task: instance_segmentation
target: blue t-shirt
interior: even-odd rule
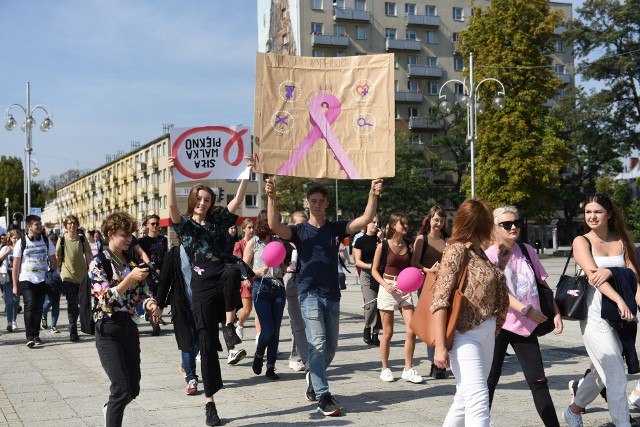
[[[300,295],[307,293],[313,293],[331,300],[340,300],[340,294],[338,272],[338,244],[346,234],[346,226],[349,221],[343,220],[334,222],[326,221],[322,227],[317,228],[307,222],[300,224],[289,226],[292,232],[291,242],[295,245],[298,251],[298,260],[300,264],[298,291]]]

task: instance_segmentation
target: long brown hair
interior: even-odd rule
[[[207,214],[212,214],[214,210],[216,200],[216,196],[211,188],[202,184],[195,184],[190,191],[188,198],[187,216],[192,216],[197,202],[197,197],[200,190],[203,190],[210,194],[212,202]]]
[[[399,213],[392,213],[388,223],[385,238],[390,239],[394,237],[395,233],[394,226],[395,228],[396,223],[400,222],[407,226],[408,231],[408,219],[406,215]]]
[[[462,243],[471,242],[474,238],[478,238],[483,245],[491,241],[492,233],[494,226],[492,212],[490,207],[485,201],[478,199],[466,199],[460,206],[454,217],[452,235],[448,243]]]
[[[273,234],[273,231],[269,228],[267,210],[263,210],[258,214],[256,228],[256,235],[260,240],[264,240]]]
[[[603,207],[611,216],[608,221],[608,230],[617,233],[623,243],[626,260],[631,263],[635,269],[637,274],[640,275],[640,270],[636,256],[636,251],[634,243],[628,230],[622,213],[620,210],[606,194],[595,194],[587,197],[585,201],[584,206],[590,203],[596,203]],[[588,226],[585,217],[585,234],[591,231],[591,227]]]
[[[446,213],[444,209],[439,205],[434,205],[429,211],[426,217],[423,219],[419,233],[421,235],[425,234],[429,234],[431,228],[430,221],[436,214],[444,219],[444,224],[441,230],[441,232],[445,238],[449,237],[447,230],[448,226],[448,221]]]

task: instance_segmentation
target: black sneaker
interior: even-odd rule
[[[432,363],[431,367],[430,376],[435,379],[446,379],[446,369],[437,367],[436,365]]]
[[[42,318],[44,319],[41,319],[41,328],[44,330],[48,329],[48,323],[46,318]]]
[[[373,335],[372,333],[372,345],[378,347],[380,346],[380,343],[377,332],[376,334],[375,332]]]
[[[275,368],[271,367],[268,367],[265,374],[266,378],[267,378],[271,380],[279,380],[280,378],[275,372]]]
[[[43,341],[39,338],[41,337],[34,337],[35,345],[38,346],[42,345],[43,343]]]
[[[326,416],[337,416],[341,414],[341,409],[335,404],[337,403],[329,392],[322,397],[318,406],[318,411]]]
[[[363,333],[363,339],[364,343],[370,345],[372,344],[371,329],[372,328],[365,327]]]
[[[80,339],[78,334],[77,331],[71,330],[70,335],[70,341],[75,342],[79,341]]]
[[[32,338],[28,338],[30,339],[27,339],[27,344],[26,342],[27,347],[31,348],[35,347],[35,342]]]
[[[221,421],[217,413],[217,410],[214,402],[208,402],[205,407],[206,421],[206,426],[217,426],[221,425]]]
[[[305,395],[306,398],[308,402],[313,402],[317,401],[317,399],[313,386],[310,375],[311,375],[310,371],[308,371],[305,376],[307,384],[307,389]]]
[[[152,331],[151,335],[154,336],[159,336],[161,331],[160,326],[158,325],[152,325]]]
[[[229,324],[222,327],[223,336],[227,347],[232,349],[236,345],[242,344],[242,341],[237,334],[233,325],[234,324]]]
[[[260,375],[262,371],[263,362],[263,358],[256,355],[254,355],[254,359],[252,364],[252,368],[253,372],[257,375]]]

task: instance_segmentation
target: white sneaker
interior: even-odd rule
[[[245,350],[243,349],[234,349],[229,351],[228,357],[228,361],[227,363],[231,365],[235,365],[236,364],[245,358],[247,354]]]
[[[633,391],[628,397],[628,401],[629,405],[632,405],[636,407],[636,408],[640,408],[640,396],[636,395]]]
[[[391,371],[389,368],[386,368],[381,370],[380,379],[386,382],[392,382],[395,380]]]
[[[108,407],[108,403],[105,403],[102,409],[105,422],[105,427],[106,427],[106,419]]]
[[[236,333],[242,341],[244,338],[244,327],[239,325],[236,328]]]
[[[57,327],[56,326],[51,326],[50,331],[52,332],[50,333],[57,334],[61,332],[57,329]]]
[[[581,415],[573,413],[573,411],[571,411],[570,407],[567,407],[563,413],[563,417],[565,421],[569,427],[584,427],[583,421]]]
[[[424,380],[423,379],[417,372],[415,368],[411,368],[410,370],[403,369],[402,377],[401,378],[409,382],[415,383],[416,384],[420,383]]]
[[[305,364],[300,360],[290,360],[289,362],[289,366],[292,370],[297,371],[304,371],[305,369]]]
[[[257,349],[257,347],[259,338],[260,334],[260,333],[259,331],[256,335],[255,340],[255,344]]]

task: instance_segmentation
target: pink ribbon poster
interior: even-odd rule
[[[244,158],[251,155],[250,135],[249,128],[233,126],[205,126],[190,128],[170,128],[171,154],[175,159],[175,165],[174,178],[176,183],[209,179],[248,179],[250,171]]]
[[[394,75],[392,54],[370,55],[343,57],[303,57],[258,53],[256,63],[255,111],[253,147],[257,172],[285,176],[343,179],[370,179],[395,176],[395,158]]]

